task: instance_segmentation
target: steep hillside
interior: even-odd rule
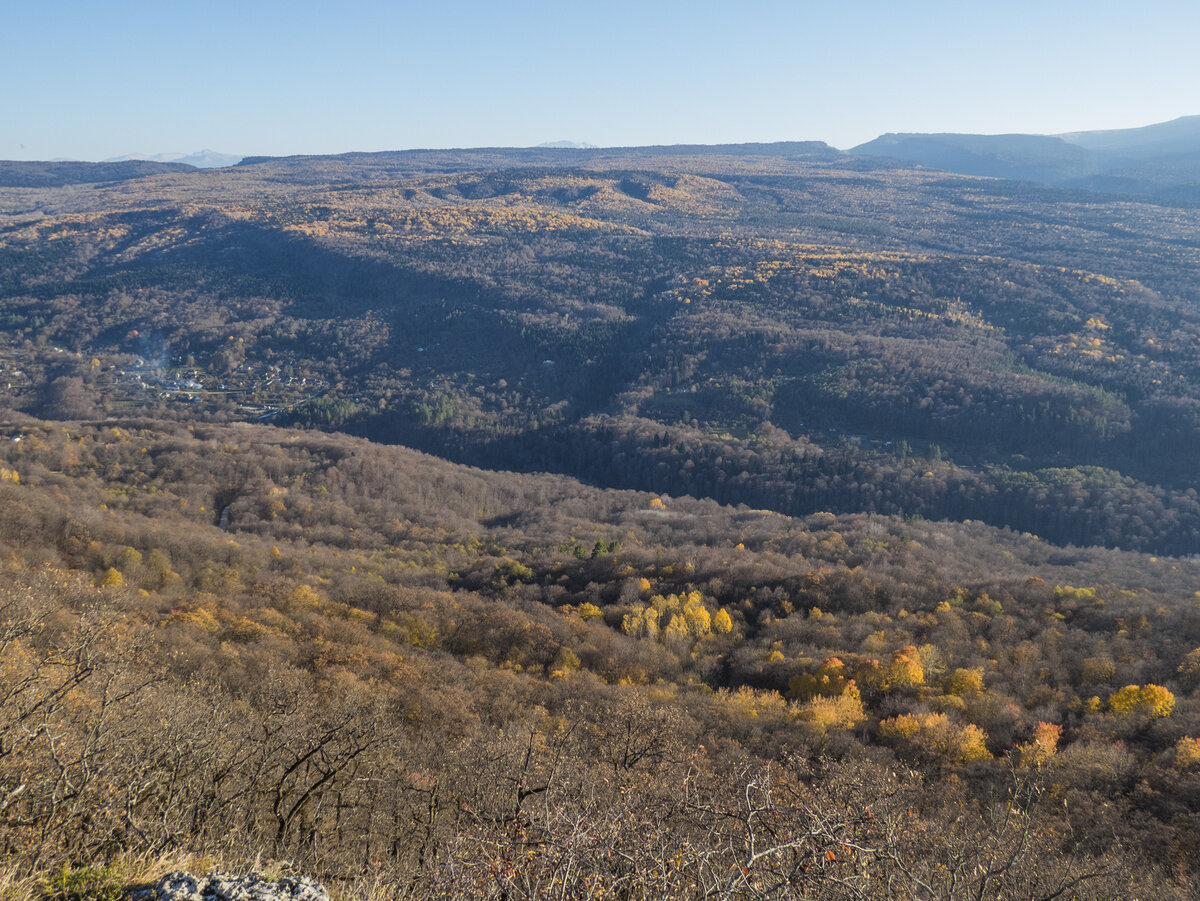
[[[764,891],[831,898],[966,897],[1185,898],[1195,893],[1200,651],[1196,563],[1105,550],[1065,551],[1032,537],[985,527],[822,513],[800,520],[704,500],[596,490],[563,478],[485,472],[343,436],[246,425],[165,425],[142,421],[66,424],[24,420],[0,441],[0,799],[5,886],[17,892],[32,875],[54,870],[43,891],[120,892],[125,876],[190,853],[226,866],[285,859],[358,898],[405,885],[409,898],[570,895],[758,898]]]

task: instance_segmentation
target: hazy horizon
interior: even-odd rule
[[[488,144],[452,146],[391,147],[366,149],[354,148],[332,153],[444,150],[505,149],[571,149],[610,150],[642,146],[701,145],[728,144],[732,145],[756,143],[821,142],[821,138],[796,137],[767,141],[740,141],[735,139],[709,142],[672,142],[661,145],[600,145],[576,138],[549,139],[528,145],[502,145]],[[187,151],[175,148],[150,151],[134,151],[102,158],[60,157],[45,159],[30,158],[26,161],[51,162],[119,162],[133,160],[172,162],[185,162],[189,158],[209,153],[240,158],[259,156],[278,156],[333,155],[300,151],[271,154],[239,153],[236,149],[206,147]],[[1112,129],[1088,128],[1075,130],[1081,132],[1139,128],[1162,123],[1146,122]],[[1053,136],[1071,133],[1062,131],[1056,132],[1024,133],[1048,136]],[[1192,113],[1184,113],[1165,122],[1197,115]],[[837,146],[829,144],[839,150],[848,150],[857,145]],[[563,148],[564,143],[580,145],[574,148]],[[980,134],[1014,134],[996,132]],[[880,132],[872,137],[878,137],[886,133]]]
[[[816,140],[844,150],[888,132],[1057,133],[1145,126],[1198,112],[1192,93],[1191,36],[1200,30],[1200,9],[1180,2],[1152,2],[1133,20],[1118,9],[1070,1],[1052,7],[1021,1],[996,11],[929,0],[903,7],[864,1],[841,8],[760,0],[732,9],[723,4],[664,2],[647,9],[626,1],[568,7],[528,0],[501,7],[466,0],[437,6],[352,0],[333,15],[324,4],[216,0],[202,8],[123,0],[101,5],[53,0],[12,9],[7,19],[8,46],[0,71],[8,90],[0,107],[0,158],[99,160],[136,153],[192,153],[201,148],[246,155],[326,154],[353,151],[531,146],[564,139],[606,147]]]

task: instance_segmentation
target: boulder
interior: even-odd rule
[[[175,871],[164,876],[150,889],[139,894],[137,901],[331,901],[330,895],[320,883],[308,878],[287,876],[275,879],[259,874],[250,874],[237,876],[213,872],[205,876],[196,876],[183,871]]]

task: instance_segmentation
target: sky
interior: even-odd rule
[[[206,148],[241,155],[316,154],[393,149],[530,145],[564,139],[604,146],[820,140],[845,149],[887,132],[1053,133],[1139,126],[1200,113],[1200,69],[1193,45],[1200,30],[1200,3],[1051,0],[998,2],[911,0],[742,0],[735,2],[478,0],[423,2],[275,0],[11,0],[0,25],[0,159],[97,159],[133,153],[191,152]]]

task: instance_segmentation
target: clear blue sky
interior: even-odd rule
[[[821,140],[846,148],[888,131],[1051,132],[1137,126],[1200,112],[1200,70],[1194,45],[1200,33],[1200,3],[1190,2],[995,2],[911,0],[793,0],[590,2],[447,0],[440,2],[221,0],[11,0],[0,19],[0,159],[99,158],[124,154],[212,149],[239,154],[325,153],[422,147],[521,146],[565,138],[606,146],[656,143]]]

